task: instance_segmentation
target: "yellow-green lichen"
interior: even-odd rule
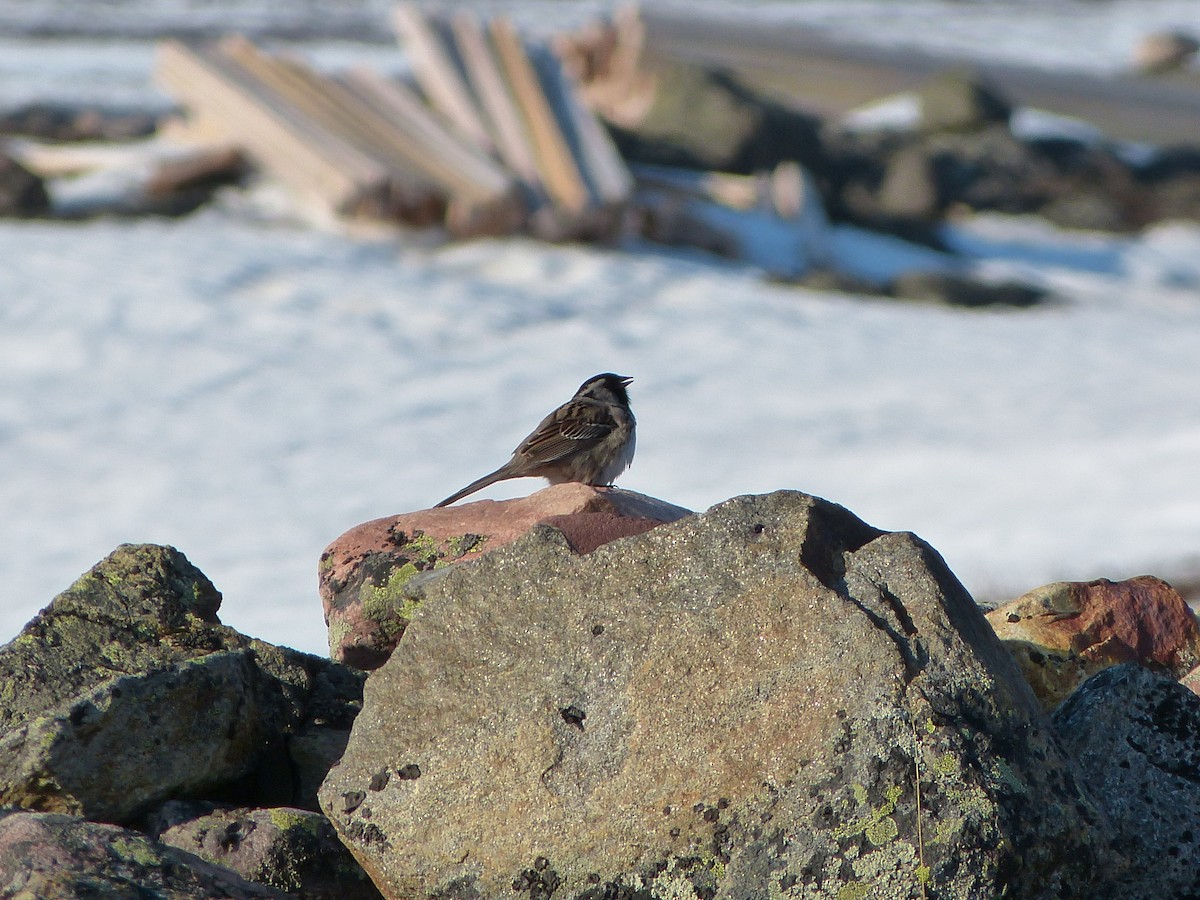
[[[650,880],[648,887],[654,900],[696,900],[700,895],[700,888],[711,888],[726,875],[725,863],[713,853],[704,853],[700,857],[683,860],[672,858],[668,860],[665,868]]]
[[[329,626],[327,635],[330,652],[331,657],[335,657],[352,630],[351,625],[347,622],[343,620],[336,620]]]
[[[438,543],[423,532],[417,531],[401,549],[403,553],[413,559],[419,560],[427,564],[431,565],[441,556]]]
[[[268,811],[272,824],[282,832],[298,829],[314,836],[319,835],[319,821],[314,815],[307,815],[293,809],[281,808],[273,808]]]
[[[403,586],[420,570],[410,561],[393,570],[382,585],[375,585],[365,582],[360,589],[359,598],[365,613],[373,618],[377,615],[393,611],[403,598]]]
[[[931,842],[934,844],[947,844],[952,841],[962,828],[963,820],[958,817],[952,817],[938,822],[934,837]]]
[[[929,884],[931,880],[931,868],[927,865],[919,865],[916,870],[916,875],[918,883],[925,885]]]
[[[701,861],[709,870],[715,880],[720,881],[725,877],[726,871],[726,867],[724,862],[714,854],[706,853],[701,856]]]
[[[452,555],[456,557],[461,557],[471,553],[481,553],[488,539],[487,535],[481,535],[470,533],[453,536],[446,542]]]
[[[871,885],[862,883],[847,883],[840,887],[837,894],[837,900],[864,900],[871,895]]]
[[[119,837],[115,837],[111,842],[110,847],[121,859],[131,861],[143,866],[154,867],[161,862],[160,858],[147,841]]]
[[[864,828],[863,833],[873,846],[880,846],[893,840],[900,834],[898,826],[893,818],[887,816],[869,824]]]
[[[654,878],[649,889],[654,900],[697,900],[698,896],[692,883],[686,877],[669,875],[664,873]]]
[[[408,581],[420,571],[411,561],[392,571],[384,585],[375,586],[365,582],[361,588],[359,594],[363,614],[367,618],[382,625],[392,622],[395,627],[403,627],[409,622],[421,604],[420,600],[405,594],[404,588]]]
[[[933,768],[939,774],[946,776],[953,774],[958,769],[956,757],[952,753],[948,752],[937,759],[934,763]]]
[[[879,846],[892,840],[899,835],[899,828],[891,817],[895,811],[897,802],[902,794],[902,788],[896,784],[885,789],[885,802],[879,806],[871,808],[870,814],[850,821],[833,831],[834,839],[841,840],[861,834],[865,835],[872,845]],[[856,801],[861,805],[867,805],[867,791],[861,784],[852,784],[851,789]]]

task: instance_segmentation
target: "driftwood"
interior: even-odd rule
[[[386,169],[341,138],[322,129],[217,47],[188,47],[174,40],[160,44],[157,68],[158,79],[188,108],[203,110],[208,127],[221,126],[230,140],[237,142],[301,196],[314,201],[339,214],[358,208],[366,196],[386,194]]]
[[[317,72],[300,60],[267,54],[244,38],[233,37],[203,47],[165,41],[159,53],[158,77],[193,117],[193,133],[243,146],[250,157],[298,192],[336,215],[389,219],[417,225],[443,223],[453,235],[522,231],[558,238],[611,234],[632,191],[633,181],[605,131],[576,95],[576,88],[546,48],[527,45],[507,20],[495,19],[486,26],[467,12],[448,17],[428,16],[412,4],[398,7],[393,22],[410,55],[416,88],[362,68],[334,75]]]
[[[460,12],[451,19],[451,26],[457,46],[462,56],[469,82],[486,118],[500,158],[532,189],[544,198],[544,192],[528,130],[501,71],[494,52],[477,18],[467,12]]]
[[[246,171],[246,160],[239,149],[229,144],[182,144],[162,137],[117,143],[49,144],[30,139],[12,139],[5,144],[5,152],[39,177],[50,180],[53,215],[76,218],[106,215],[180,214],[196,208],[216,187],[237,181]]]
[[[393,22],[411,58],[413,69],[421,88],[434,107],[456,126],[467,140],[487,150],[491,150],[491,139],[460,70],[453,59],[437,24],[426,18],[416,6],[405,3],[395,9]]]
[[[571,213],[581,213],[587,204],[588,191],[526,51],[510,22],[499,18],[491,23],[491,35],[502,64],[531,131],[539,170],[550,194],[558,204]]]

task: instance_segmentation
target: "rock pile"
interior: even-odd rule
[[[218,842],[226,855],[207,853],[203,842],[184,842],[189,855],[152,845],[137,829],[156,835],[168,804],[172,824],[220,807],[233,810],[272,809],[271,836],[255,839],[289,843],[293,854],[318,842],[322,868],[335,874],[344,896],[378,896],[335,840],[311,826],[294,828],[316,809],[316,789],[344,746],[361,701],[362,674],[338,664],[246,637],[218,622],[219,592],[182,554],[168,547],[126,545],[117,549],[51,603],[0,654],[0,805],[28,810],[0,821],[0,884],[22,896],[77,897],[70,885],[89,883],[97,890],[132,884],[161,884],[178,896],[278,896],[259,888],[217,887],[212,870],[190,854],[225,862],[229,850],[249,836],[249,828],[227,829]],[[295,891],[305,885],[297,871],[271,870],[265,880],[274,887]]]
[[[991,614],[1003,641],[933,549],[912,534],[880,532],[833,503],[795,492],[735,498],[698,516],[641,496],[563,485],[524,501],[473,504],[360,526],[322,564],[342,591],[391,585],[404,600],[402,633],[371,674],[249,638],[218,623],[219,593],[177,550],[123,545],[58,597],[0,652],[0,895],[35,898],[103,896],[375,898],[565,898],[569,900],[743,900],[753,898],[1183,897],[1200,892],[1200,699],[1175,679],[1196,661],[1196,621],[1168,587],[1155,579],[1049,586]],[[1036,655],[1057,655],[1053,695],[1025,680]]]
[[[543,529],[431,583],[394,654],[366,684],[364,708],[343,758],[321,789],[322,804],[342,836],[387,896],[495,897],[525,890],[536,896],[627,897],[919,896],[925,885],[954,898],[1084,891],[1099,884],[1108,830],[1102,814],[1085,800],[1079,771],[1059,749],[1027,685],[971,600],[934,551],[911,535],[880,533],[841,508],[795,492],[747,497],[579,556],[555,533]]]

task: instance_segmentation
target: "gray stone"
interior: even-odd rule
[[[46,216],[50,209],[50,200],[42,179],[22,166],[19,162],[0,151],[0,216],[23,218]]]
[[[910,271],[897,276],[889,286],[889,294],[898,299],[965,307],[1004,306],[1022,308],[1036,305],[1046,299],[1046,292],[1033,286],[1014,282],[988,283],[967,276],[949,272],[925,271]]]
[[[249,900],[253,898],[285,898],[294,896],[266,886],[250,883],[233,872],[175,848],[156,843],[137,832],[106,824],[91,823],[68,815],[12,811],[0,819],[0,896],[17,900],[59,900],[63,898],[105,898],[109,900],[139,900],[145,898]]]
[[[247,805],[315,805],[315,788],[339,753],[358,705],[362,675],[335,663],[252,639],[217,623],[220,594],[178,551],[166,547],[125,545],[98,564],[31,621],[16,639],[0,649],[0,803],[129,823],[170,797],[203,799],[215,793]]]
[[[392,658],[372,675],[345,755],[321,788],[321,805],[386,896],[485,898],[526,891],[535,898],[704,897],[725,900],[773,897],[1090,897],[1106,877],[1107,828],[1052,736],[1032,692],[971,599],[934,550],[911,534],[880,532],[833,504],[794,491],[733,499],[707,512],[574,556],[558,532],[542,528],[430,584]]]
[[[211,863],[232,869],[248,880],[297,894],[309,900],[378,900],[381,896],[347,850],[339,841],[333,828],[322,814],[299,809],[275,808],[254,810],[237,809],[213,811],[173,825],[158,836],[162,842],[197,855]]]
[[[942,207],[934,164],[928,149],[923,144],[911,144],[894,153],[887,161],[877,198],[879,213],[885,216],[933,220],[941,216]]]
[[[629,162],[659,164],[746,174],[772,169],[782,161],[796,161],[817,174],[823,173],[830,162],[823,148],[817,119],[781,105],[749,87],[727,71],[709,69],[664,57],[656,57],[650,69],[655,83],[653,101],[639,124],[629,130],[611,127],[622,156]]]
[[[976,130],[995,123],[1007,123],[1011,113],[1011,104],[974,72],[956,69],[938,74],[921,87],[918,93],[922,113],[921,126],[925,131],[957,131]]]
[[[0,111],[0,134],[18,134],[49,141],[126,141],[137,138],[148,137],[154,133],[161,117],[153,112],[92,106],[74,106],[62,103],[32,102],[13,109]]]
[[[1113,885],[1113,897],[1200,897],[1200,698],[1178,683],[1131,662],[1106,669],[1082,684],[1052,716],[1061,741],[1088,775],[1088,791],[1106,811],[1120,844],[1134,861],[1127,874]]]

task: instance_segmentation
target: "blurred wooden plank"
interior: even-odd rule
[[[236,146],[226,140],[202,144],[164,140],[160,135],[152,138],[129,141],[50,143],[30,138],[12,137],[5,140],[5,152],[30,170],[43,177],[66,177],[104,169],[141,167],[150,170],[181,167],[186,168],[212,169],[232,168],[238,166]]]
[[[415,160],[443,183],[454,187],[456,193],[473,194],[497,194],[508,189],[513,179],[502,167],[485,154],[466,143],[454,133],[406,86],[365,68],[358,67],[338,76],[334,79],[410,139]]]
[[[533,139],[539,171],[552,199],[570,214],[581,214],[588,205],[589,191],[548,100],[532,63],[512,23],[504,18],[492,19],[490,28],[491,36],[509,83],[524,115]]]
[[[320,128],[360,151],[384,169],[384,180],[377,195],[364,196],[359,212],[386,218],[393,216],[415,224],[430,224],[433,217],[440,216],[439,205],[444,202],[446,192],[410,161],[396,139],[396,131],[334,82],[319,75],[302,63],[265,54],[245,38],[233,37],[221,42],[218,49],[273,91],[280,99]]]
[[[504,234],[519,230],[524,223],[526,210],[514,177],[497,162],[464,142],[454,133],[406,86],[365,68],[357,68],[339,77],[338,82],[358,99],[403,130],[418,148],[414,159],[449,189],[452,200],[446,223],[451,232],[459,235]]]
[[[467,138],[478,147],[490,152],[493,148],[492,141],[459,68],[434,24],[429,21],[421,10],[411,3],[402,3],[393,11],[393,23],[411,59],[413,71],[421,88],[433,106]]]
[[[465,66],[469,84],[480,101],[480,105],[490,124],[500,158],[529,185],[540,188],[541,181],[530,136],[502,74],[477,17],[472,13],[461,11],[451,19],[452,31]]]
[[[276,94],[226,56],[211,48],[189,47],[171,40],[160,43],[155,77],[186,107],[199,110],[210,126],[219,121],[228,139],[244,147],[256,160],[279,176],[290,188],[338,213],[356,208],[366,196],[385,190],[388,174],[384,166],[296,112]]]
[[[558,60],[547,48],[542,47],[529,51],[545,89],[546,95],[567,138],[576,161],[597,201],[606,204],[622,204],[628,200],[633,190],[633,178],[608,134],[590,111],[583,106],[573,82],[566,74]]]

